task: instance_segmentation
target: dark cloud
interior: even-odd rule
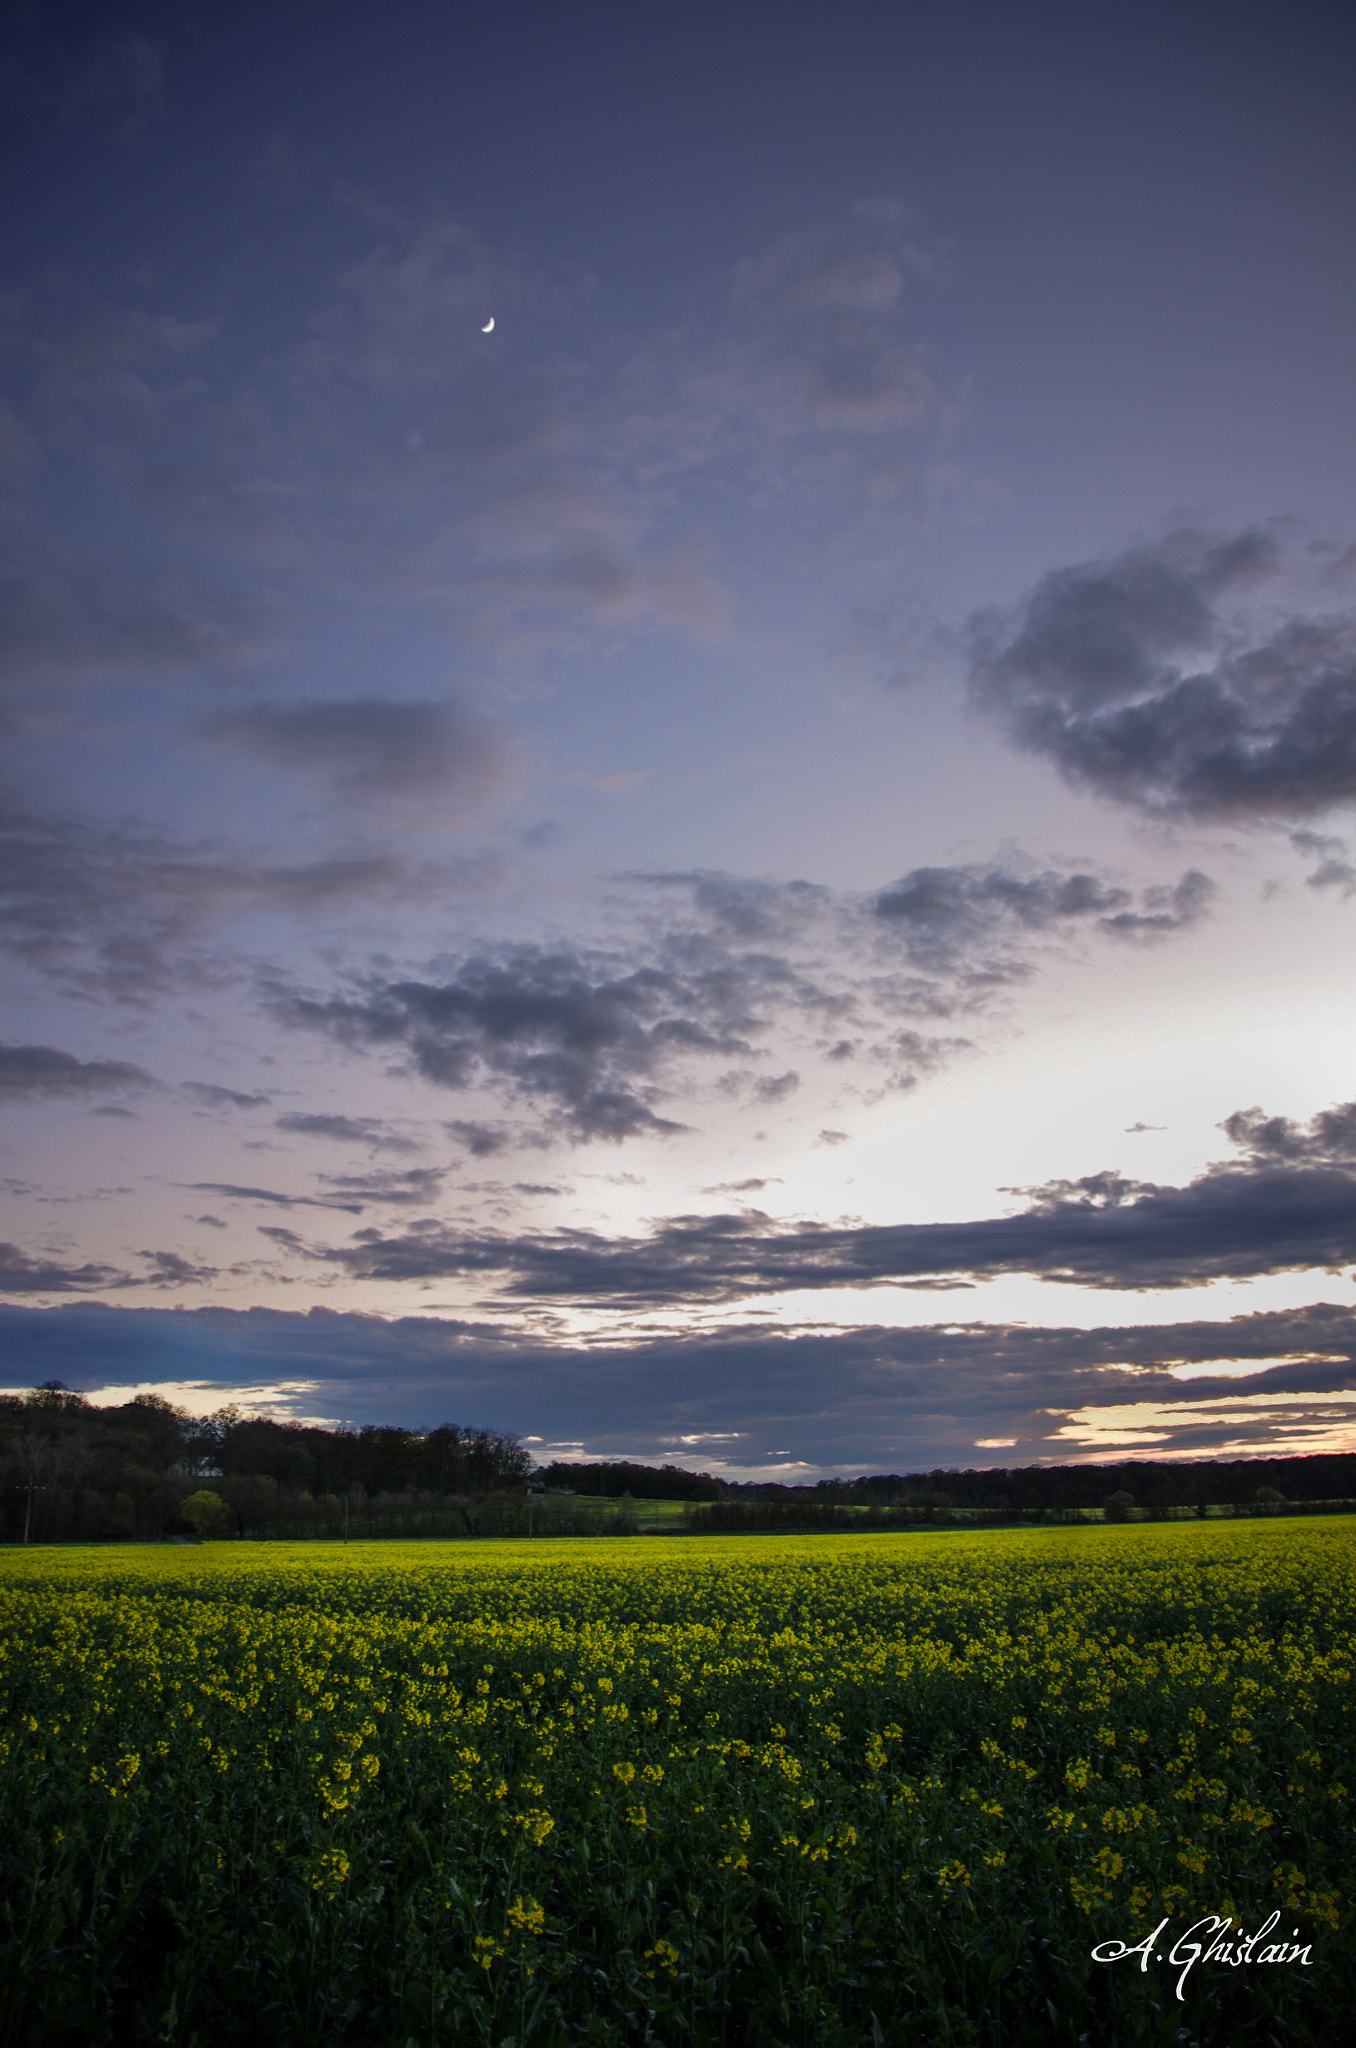
[[[1306,878],[1308,886],[1317,889],[1338,889],[1345,898],[1356,892],[1356,867],[1351,858],[1347,842],[1335,836],[1301,829],[1290,835],[1291,845],[1305,857],[1317,860],[1318,864]]]
[[[1047,574],[1013,619],[985,613],[972,620],[974,695],[1026,749],[1049,756],[1068,781],[1148,812],[1202,819],[1292,817],[1318,813],[1356,797],[1356,612],[1331,612],[1286,591],[1302,570],[1272,531],[1253,529],[1222,538],[1186,527],[1157,542]]]
[[[1186,870],[1175,886],[1151,886],[1140,892],[1140,909],[1121,911],[1098,920],[1100,929],[1115,939],[1148,940],[1171,936],[1190,929],[1207,915],[1217,893],[1214,881],[1199,869]]]
[[[0,1366],[12,1385],[56,1377],[82,1387],[160,1382],[303,1387],[302,1410],[352,1421],[426,1426],[444,1418],[575,1443],[586,1456],[641,1456],[660,1463],[701,1432],[699,1463],[763,1464],[772,1449],[817,1471],[912,1471],[1125,1454],[1124,1404],[1155,1403],[1156,1417],[1142,1432],[1149,1454],[1239,1456],[1312,1440],[1349,1423],[1356,1380],[1356,1310],[1334,1305],[1154,1327],[1050,1328],[954,1323],[904,1329],[868,1327],[797,1332],[744,1325],[608,1345],[536,1342],[465,1320],[311,1312],[126,1309],[85,1303],[63,1308],[0,1307]],[[1174,1367],[1254,1362],[1246,1377],[1179,1379]],[[1097,1442],[1097,1411],[1112,1410],[1110,1442]],[[1013,1441],[1011,1450],[982,1447],[993,1436]]]
[[[450,701],[400,701],[371,697],[287,706],[259,701],[218,711],[206,723],[204,731],[269,765],[318,777],[344,802],[367,805],[427,797],[464,809],[481,801],[509,773],[515,754],[506,734]]]
[[[209,1192],[237,1199],[289,1207],[313,1207],[362,1214],[362,1204],[354,1201],[290,1195],[277,1191],[242,1185],[206,1181],[184,1184],[194,1192]]]
[[[1045,930],[1062,922],[1116,913],[1131,901],[1127,890],[1110,888],[1089,874],[1059,875],[1048,873],[1027,879],[1009,873],[952,867],[916,869],[875,899],[876,916],[920,935],[944,934],[949,946],[973,934],[987,932],[998,921],[1033,930]]]
[[[1174,886],[1142,889],[1137,907],[1132,893],[1089,872],[1025,874],[1015,868],[953,867],[916,869],[875,897],[875,916],[900,935],[918,963],[940,971],[953,970],[995,946],[1089,927],[1115,939],[1142,939],[1167,936],[1188,928],[1203,916],[1215,892],[1211,879],[1196,869],[1187,871]]]
[[[77,1096],[157,1086],[152,1077],[139,1067],[123,1062],[107,1060],[84,1061],[59,1049],[37,1045],[0,1045],[0,1102],[67,1095]]]
[[[628,873],[619,878],[647,890],[689,898],[699,929],[718,935],[722,940],[784,945],[820,927],[835,911],[838,902],[830,889],[801,880],[782,882],[709,870]]]
[[[398,1236],[366,1229],[354,1243],[320,1249],[314,1255],[365,1280],[409,1281],[482,1274],[495,1279],[510,1296],[574,1298],[634,1307],[844,1286],[952,1286],[1008,1273],[1032,1274],[1045,1281],[1116,1290],[1168,1289],[1292,1270],[1339,1270],[1356,1262],[1356,1104],[1316,1118],[1307,1133],[1249,1111],[1225,1125],[1252,1153],[1247,1163],[1212,1167],[1184,1187],[1161,1186],[1109,1171],[1021,1190],[1029,1206],[1020,1214],[966,1222],[904,1225],[787,1225],[755,1212],[670,1218],[643,1238],[610,1238],[583,1229],[503,1238],[427,1221]]]
[[[1356,1102],[1349,1102],[1315,1114],[1306,1127],[1280,1116],[1269,1117],[1258,1107],[1235,1112],[1219,1126],[1234,1144],[1260,1162],[1302,1162],[1356,1167]]]
[[[748,1194],[761,1192],[769,1186],[782,1184],[780,1175],[766,1178],[749,1178],[731,1182],[718,1183],[703,1189],[702,1193],[713,1194]]]
[[[688,1055],[749,1053],[746,1031],[756,1022],[738,999],[750,992],[697,973],[625,964],[599,955],[524,946],[464,961],[453,979],[439,984],[411,981],[373,986],[353,998],[315,999],[277,987],[271,994],[273,1012],[290,1025],[320,1031],[351,1047],[400,1050],[423,1078],[440,1087],[464,1091],[488,1079],[505,1081],[516,1095],[546,1107],[569,1137],[582,1141],[676,1131],[682,1126],[657,1114],[658,1074],[673,1060]]]
[[[491,1157],[514,1143],[513,1133],[506,1127],[465,1120],[448,1120],[442,1125],[448,1134],[465,1145],[470,1155],[477,1158]]]
[[[778,1076],[766,1076],[755,1081],[752,1090],[753,1098],[757,1103],[771,1105],[785,1100],[799,1089],[801,1078],[798,1072],[790,1070]]]
[[[7,1294],[84,1292],[129,1284],[126,1276],[115,1268],[93,1261],[74,1265],[51,1259],[33,1258],[11,1244],[0,1244],[0,1292]]]
[[[394,1131],[379,1119],[320,1113],[287,1113],[275,1119],[275,1128],[295,1135],[316,1137],[343,1142],[361,1143],[374,1149],[407,1154],[420,1148],[415,1141]]]
[[[966,1038],[929,1038],[911,1029],[904,1029],[889,1034],[871,1048],[871,1057],[885,1072],[884,1087],[890,1091],[910,1091],[922,1080],[962,1054],[974,1050],[973,1042]],[[821,1133],[821,1142],[825,1142],[825,1134]]]
[[[183,1085],[184,1092],[206,1109],[249,1109],[268,1106],[272,1098],[264,1092],[247,1092],[234,1090],[218,1084],[188,1082]]]
[[[147,1284],[170,1286],[205,1284],[217,1278],[220,1269],[192,1262],[177,1253],[162,1251],[143,1251],[139,1255],[148,1262],[151,1271],[145,1276]]]
[[[401,1171],[375,1172],[363,1175],[321,1175],[321,1184],[344,1195],[361,1197],[364,1202],[427,1207],[436,1200],[445,1177],[444,1169],[414,1168]]]

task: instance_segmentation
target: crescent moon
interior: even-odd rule
[[[487,334],[493,331],[496,322],[492,315],[488,322],[482,327],[481,332]]]

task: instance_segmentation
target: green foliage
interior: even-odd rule
[[[230,1509],[218,1493],[207,1489],[202,1489],[185,1498],[180,1505],[180,1518],[191,1526],[200,1539],[224,1536],[233,1531],[233,1519]]]

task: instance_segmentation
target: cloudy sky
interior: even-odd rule
[[[1232,1455],[1356,1445],[1356,422],[1349,363],[1356,308],[1355,22],[1340,4],[705,4],[150,4],[0,10],[7,208],[0,293],[1,797],[0,1376],[361,1422],[459,1422],[518,1430],[539,1454],[625,1455],[785,1477],[1111,1455]]]

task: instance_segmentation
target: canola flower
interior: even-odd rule
[[[264,1546],[40,1551],[0,1559],[0,1908],[14,1994],[0,2028],[16,2043],[104,2039],[528,2043],[757,2040],[818,2043],[978,2041],[1030,2026],[1075,2043],[1088,1999],[1111,2048],[1164,2038],[1165,1992],[1141,1972],[1111,1979],[1088,1961],[1094,1942],[1208,1914],[1285,1912],[1313,1946],[1314,1970],[1193,1983],[1195,2039],[1329,2040],[1356,1992],[1348,1901],[1356,1554],[1348,1521],[973,1535],[690,1539],[678,1544]]]

